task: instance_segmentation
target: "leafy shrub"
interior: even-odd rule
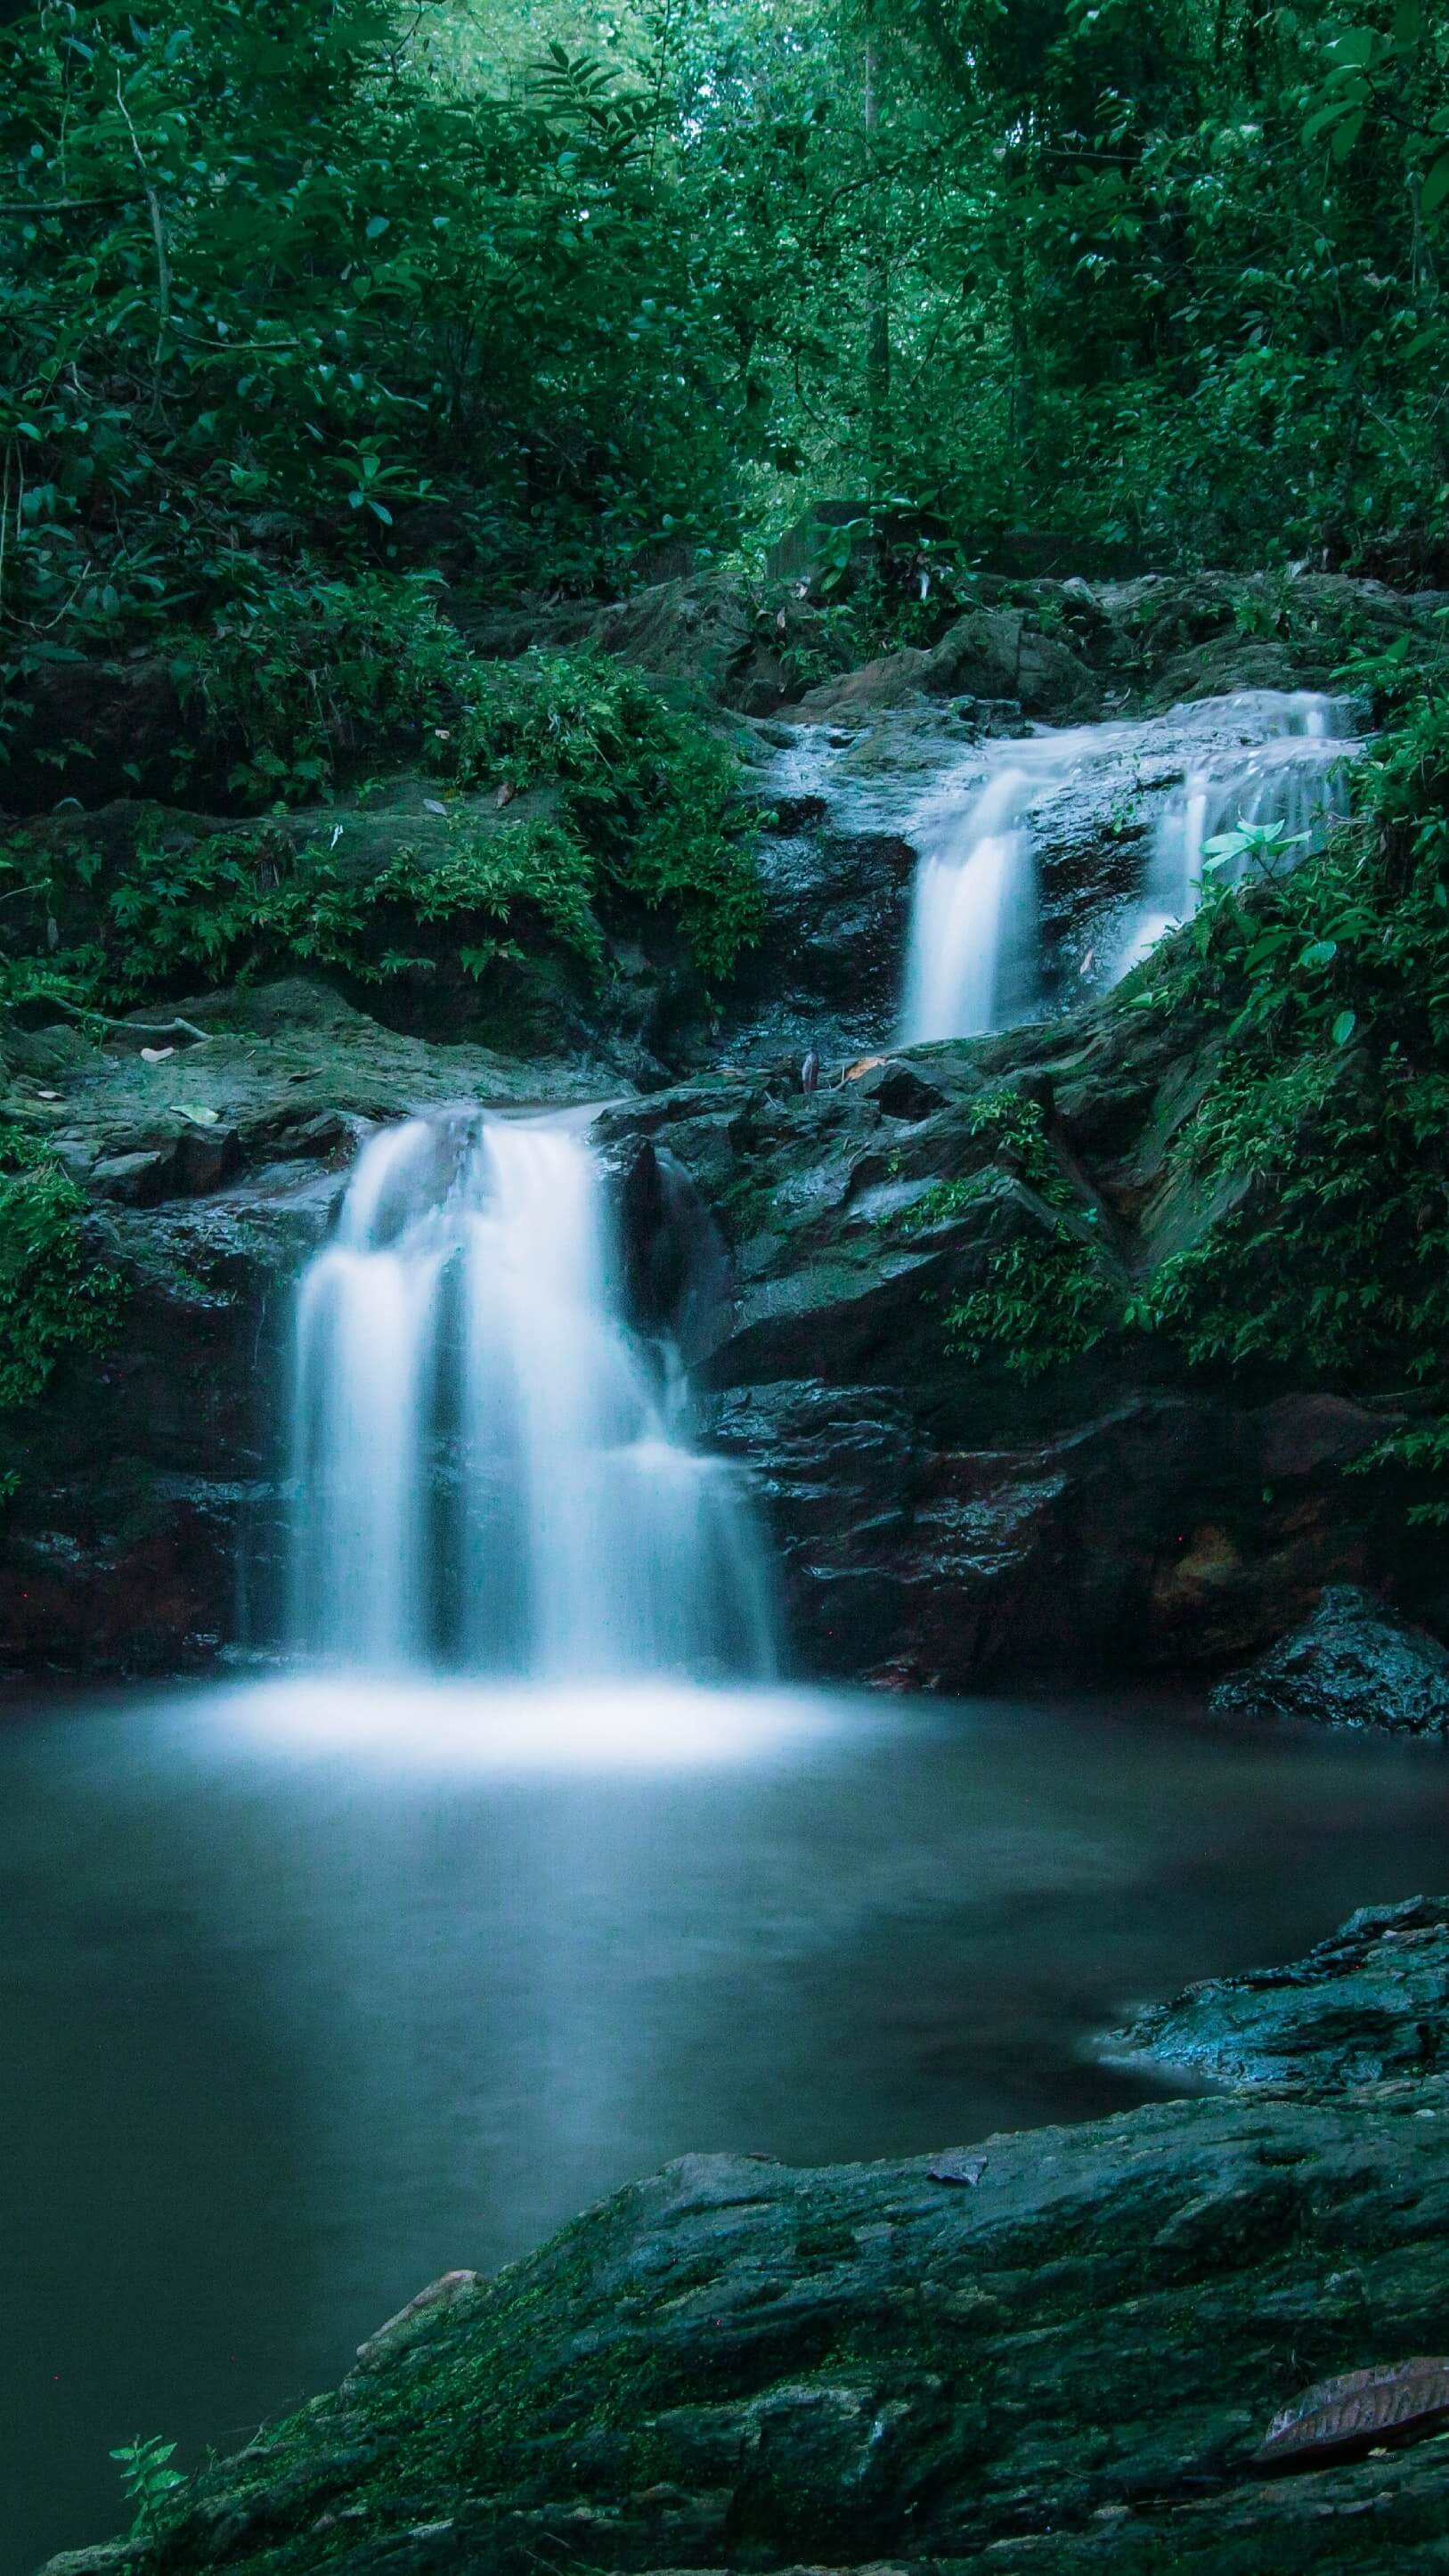
[[[53,990],[71,1001],[130,1007],[155,990],[302,967],[337,971],[369,984],[432,968],[448,953],[472,976],[543,941],[595,972],[603,960],[601,917],[642,907],[671,917],[696,968],[710,982],[726,976],[764,924],[752,818],[738,797],[734,757],[629,670],[593,654],[534,655],[513,666],[476,661],[440,620],[425,589],[377,581],[327,585],[311,628],[288,600],[240,625],[191,666],[216,741],[246,742],[239,787],[327,788],[343,766],[425,732],[428,759],[458,786],[495,789],[494,808],[535,787],[554,790],[557,818],[506,821],[441,795],[435,803],[448,818],[441,855],[403,843],[369,881],[336,866],[322,840],[298,843],[295,831],[244,824],[179,847],[153,827],[123,861],[106,863],[85,838],[18,832],[0,850],[10,961],[0,980],[11,1001]]]
[[[43,1391],[57,1363],[70,1352],[103,1348],[116,1328],[122,1293],[119,1279],[91,1256],[78,1227],[87,1201],[44,1145],[13,1126],[0,1127],[0,1410],[28,1402]]]
[[[187,2483],[184,2475],[168,2466],[178,2446],[160,2436],[136,2437],[129,2443],[112,2450],[110,2457],[119,2464],[124,2493],[137,2508],[130,2538],[150,2540],[159,2536],[162,2529],[161,2513],[167,2499]]]
[[[350,579],[302,581],[238,603],[218,618],[209,634],[184,637],[175,646],[171,667],[194,728],[195,746],[178,756],[179,772],[195,766],[223,776],[228,791],[246,811],[321,798],[361,763],[421,750],[452,715],[473,665],[457,633],[440,618],[430,582],[367,572]]]
[[[675,712],[635,671],[596,653],[534,653],[513,664],[481,665],[459,722],[454,764],[460,777],[516,788],[557,784],[570,827],[596,862],[601,893],[673,915],[697,968],[709,980],[725,977],[763,929],[764,911],[750,818],[739,803],[736,761],[690,719]]]
[[[1011,1373],[1030,1380],[1080,1356],[1100,1340],[1113,1322],[1113,1283],[1100,1252],[1065,1219],[1072,1209],[1094,1222],[1095,1211],[1084,1211],[1049,1142],[1040,1103],[1006,1085],[985,1091],[969,1106],[967,1131],[982,1142],[989,1158],[978,1171],[934,1186],[904,1212],[902,1228],[910,1234],[952,1219],[996,1187],[1003,1168],[1025,1182],[1050,1212],[1047,1224],[990,1250],[985,1284],[946,1307],[947,1350],[971,1363],[997,1356]]]
[[[1449,1107],[1449,675],[1442,664],[1413,676],[1400,659],[1392,673],[1387,727],[1361,787],[1359,815],[1295,872],[1245,892],[1210,894],[1189,928],[1165,953],[1137,1005],[1193,1014],[1223,1032],[1216,1078],[1173,1149],[1200,1189],[1236,1179],[1237,1203],[1201,1243],[1165,1264],[1131,1304],[1129,1323],[1172,1335],[1193,1365],[1238,1374],[1276,1372],[1399,1400],[1414,1419],[1375,1454],[1426,1475],[1449,1474],[1449,1192],[1442,1152]],[[1428,1491],[1412,1504],[1412,1517],[1449,1521],[1449,1502]]]
[[[591,906],[592,872],[587,855],[566,831],[546,823],[520,823],[494,834],[479,833],[460,815],[441,858],[425,858],[406,845],[372,878],[359,882],[345,877],[319,843],[297,845],[275,829],[224,831],[177,851],[142,842],[96,907],[93,938],[10,969],[9,998],[19,1000],[51,990],[74,1002],[130,1008],[150,994],[202,981],[216,983],[303,968],[335,970],[365,984],[381,984],[437,965],[438,931],[467,974],[480,977],[496,959],[520,954],[514,934],[530,921],[538,933],[596,967],[601,935]],[[83,850],[69,864],[78,880],[95,875],[95,858]],[[52,873],[48,899],[60,899]]]
[[[1019,1236],[991,1254],[988,1284],[949,1305],[946,1314],[948,1351],[973,1363],[994,1354],[1012,1374],[1031,1380],[1079,1357],[1101,1340],[1111,1321],[1110,1284],[1099,1254],[1059,1218],[1048,1231]]]

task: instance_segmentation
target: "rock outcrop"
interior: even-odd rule
[[[22,1474],[0,1529],[0,1667],[172,1669],[202,1660],[239,1634],[238,1583],[263,1634],[273,1570],[285,1284],[326,1222],[340,1171],[371,1123],[464,1098],[486,1105],[614,1101],[599,1131],[628,1195],[639,1322],[657,1330],[672,1273],[648,1238],[677,1180],[728,1256],[686,1331],[718,1441],[759,1477],[781,1549],[795,1653],[806,1670],[948,1689],[1025,1671],[1068,1677],[1225,1666],[1267,1648],[1311,1612],[1324,1585],[1398,1583],[1411,1608],[1430,1588],[1368,1479],[1345,1478],[1391,1417],[1345,1394],[1271,1382],[1237,1399],[1204,1390],[1166,1349],[1117,1335],[1042,1377],[1017,1372],[1009,1348],[955,1356],[946,1316],[1014,1246],[1029,1265],[1067,1229],[1118,1296],[1222,1215],[1173,1169],[1170,1148],[1211,1073],[1198,1033],[1090,997],[1164,807],[1192,764],[1233,747],[1232,700],[1144,717],[1145,701],[1246,676],[1296,683],[1328,680],[1352,631],[1388,640],[1434,604],[1335,579],[1256,583],[1205,577],[991,586],[911,668],[905,702],[880,717],[874,680],[848,723],[737,722],[760,810],[768,932],[725,991],[710,997],[651,920],[610,940],[599,986],[530,954],[512,1000],[487,998],[446,955],[365,1000],[295,983],[181,1004],[207,1043],[117,1029],[98,1047],[69,1025],[6,1032],[0,1113],[53,1146],[92,1201],[91,1235],[133,1290],[118,1349],[62,1369],[44,1402],[0,1424],[0,1470]],[[910,818],[946,770],[969,796],[977,747],[1028,721],[1027,705],[1054,716],[1139,709],[1047,781],[1034,814],[1048,1025],[958,1047],[891,1055],[915,855]],[[706,696],[729,696],[760,639],[729,583],[666,585],[610,612],[567,610],[568,633],[610,644],[682,685],[693,652]],[[412,779],[327,809],[328,848],[347,876],[375,874],[404,841],[426,862],[451,826],[426,782]],[[1042,1111],[1058,1188],[1053,1203],[976,1133],[981,1097],[1002,1085]],[[144,811],[122,798],[84,818],[103,868],[121,865]],[[144,809],[145,832],[183,848],[214,828],[208,817]],[[479,828],[509,830],[516,812],[475,798]],[[1282,1704],[1288,1665],[1251,1685]],[[801,1094],[806,1055],[824,1065],[821,1089]]]
[[[1399,1619],[1375,1595],[1350,1585],[1327,1588],[1311,1617],[1244,1670],[1228,1676],[1213,1692],[1210,1704],[1216,1714],[1253,1720],[1292,1719],[1351,1729],[1380,1729],[1411,1736],[1449,1737],[1449,1652],[1432,1635]]]
[[[708,2569],[772,2576],[834,2568],[933,2576],[948,2568],[1126,2576],[1394,2576],[1438,2563],[1449,2510],[1449,2454],[1431,2408],[1400,2405],[1398,2366],[1449,2343],[1449,2078],[1383,2050],[1366,2072],[1348,2045],[1307,2050],[1291,2080],[884,2164],[793,2170],[761,2157],[690,2155],[592,2210],[536,2254],[487,2281],[453,2271],[365,2343],[343,2387],[195,2474],[165,2514],[165,2536],[55,2560],[51,2576],[214,2576],[530,2576],[541,2564],[585,2567],[612,2576]],[[1232,2069],[1281,2068],[1291,2015],[1310,2025],[1332,1986],[1396,2027],[1446,2014],[1424,1986],[1429,1941],[1441,1970],[1449,1904],[1360,1918],[1296,1970],[1197,1991],[1158,2019],[1203,2022],[1207,1995],[1239,1996]],[[1275,2462],[1258,2456],[1270,2423],[1317,2385],[1357,2373],[1351,2430]]]
[[[373,1124],[469,1096],[522,1105],[562,1103],[598,1094],[597,1068],[513,1062],[478,1048],[431,1046],[382,1028],[323,988],[296,981],[188,1003],[179,1016],[208,1032],[201,1044],[179,1032],[159,1062],[145,1059],[142,1032],[114,1031],[103,1047],[67,1023],[9,1039],[5,1112],[50,1141],[65,1168],[94,1198],[89,1248],[119,1275],[127,1293],[116,1347],[69,1364],[37,1403],[0,1417],[0,1469],[18,1477],[0,1523],[0,1671],[165,1672],[204,1665],[242,1635],[269,1642],[276,1634],[288,1283],[326,1227],[347,1166]]]
[[[1342,1473],[1384,1436],[1385,1414],[1336,1394],[1284,1389],[1264,1402],[1203,1391],[1170,1352],[1142,1336],[1114,1337],[1042,1376],[1022,1375],[1009,1342],[964,1359],[952,1354],[948,1310],[983,1286],[1003,1248],[1022,1245],[1029,1265],[1067,1230],[1098,1259],[1106,1297],[1194,1238],[1214,1212],[1182,1201],[1168,1149],[1206,1074],[1156,1018],[1108,1004],[1041,1029],[865,1060],[812,1097],[791,1080],[742,1074],[671,1090],[604,1116],[599,1136],[623,1163],[646,1141],[669,1152],[717,1212],[731,1251],[737,1296],[701,1373],[714,1395],[716,1438],[752,1468],[773,1518],[797,1652],[807,1669],[952,1689],[1010,1672],[1079,1676],[1218,1665],[1268,1643],[1312,1609],[1322,1587],[1381,1573],[1386,1549],[1372,1483]],[[1060,1190],[1050,1206],[981,1128],[982,1102],[1003,1093],[1038,1108]]]
[[[1449,1901],[1414,1898],[1393,1906],[1363,1908],[1304,1959],[1287,1966],[1201,1982],[1102,2040],[1100,2053],[1112,2063],[1160,2069],[1170,2078],[1233,2085],[1271,2084],[1321,2095],[1357,2086],[1449,2071]]]

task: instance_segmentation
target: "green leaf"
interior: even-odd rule
[[[1316,971],[1330,964],[1338,952],[1338,942],[1333,939],[1322,939],[1311,943],[1304,949],[1298,960],[1299,967]]]
[[[1357,1013],[1352,1009],[1345,1009],[1338,1014],[1333,1024],[1332,1036],[1335,1046],[1341,1047],[1346,1044],[1353,1034],[1357,1024]]]
[[[1321,107],[1307,119],[1302,128],[1302,139],[1305,144],[1313,142],[1318,136],[1337,124],[1346,111],[1343,101],[1336,100]]]
[[[1334,159],[1342,164],[1347,159],[1359,139],[1366,121],[1366,112],[1360,108],[1352,108],[1344,118],[1334,133],[1330,148]]]
[[[376,240],[390,228],[391,219],[387,215],[375,214],[368,220],[365,229],[365,239]]]
[[[1436,211],[1449,195],[1449,153],[1443,153],[1432,167],[1424,183],[1420,200],[1422,213],[1428,214]]]

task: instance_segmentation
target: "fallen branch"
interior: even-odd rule
[[[161,1037],[184,1034],[199,1042],[207,1042],[211,1033],[203,1031],[187,1020],[179,1016],[164,1023],[145,1023],[133,1019],[112,1017],[88,1006],[77,1005],[57,995],[41,996],[48,1004],[78,1020],[95,1022],[105,1028],[123,1031],[143,1037]]]

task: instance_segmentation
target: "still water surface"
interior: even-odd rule
[[[11,1707],[0,1730],[0,2152],[5,2224],[0,2236],[0,2576],[119,2526],[109,2448],[137,2431],[177,2437],[183,2460],[337,2378],[361,2337],[438,2271],[506,2260],[612,2186],[688,2148],[768,2149],[791,2162],[881,2156],[969,2142],[997,2128],[1122,2108],[1141,2088],[1085,2060],[1090,2032],[1191,1977],[1297,1953],[1359,1904],[1448,1886],[1449,1762],[1440,1752],[1325,1738],[1243,1738],[1159,1704],[919,1703],[852,1696],[628,1691],[580,1696],[292,1682]]]

